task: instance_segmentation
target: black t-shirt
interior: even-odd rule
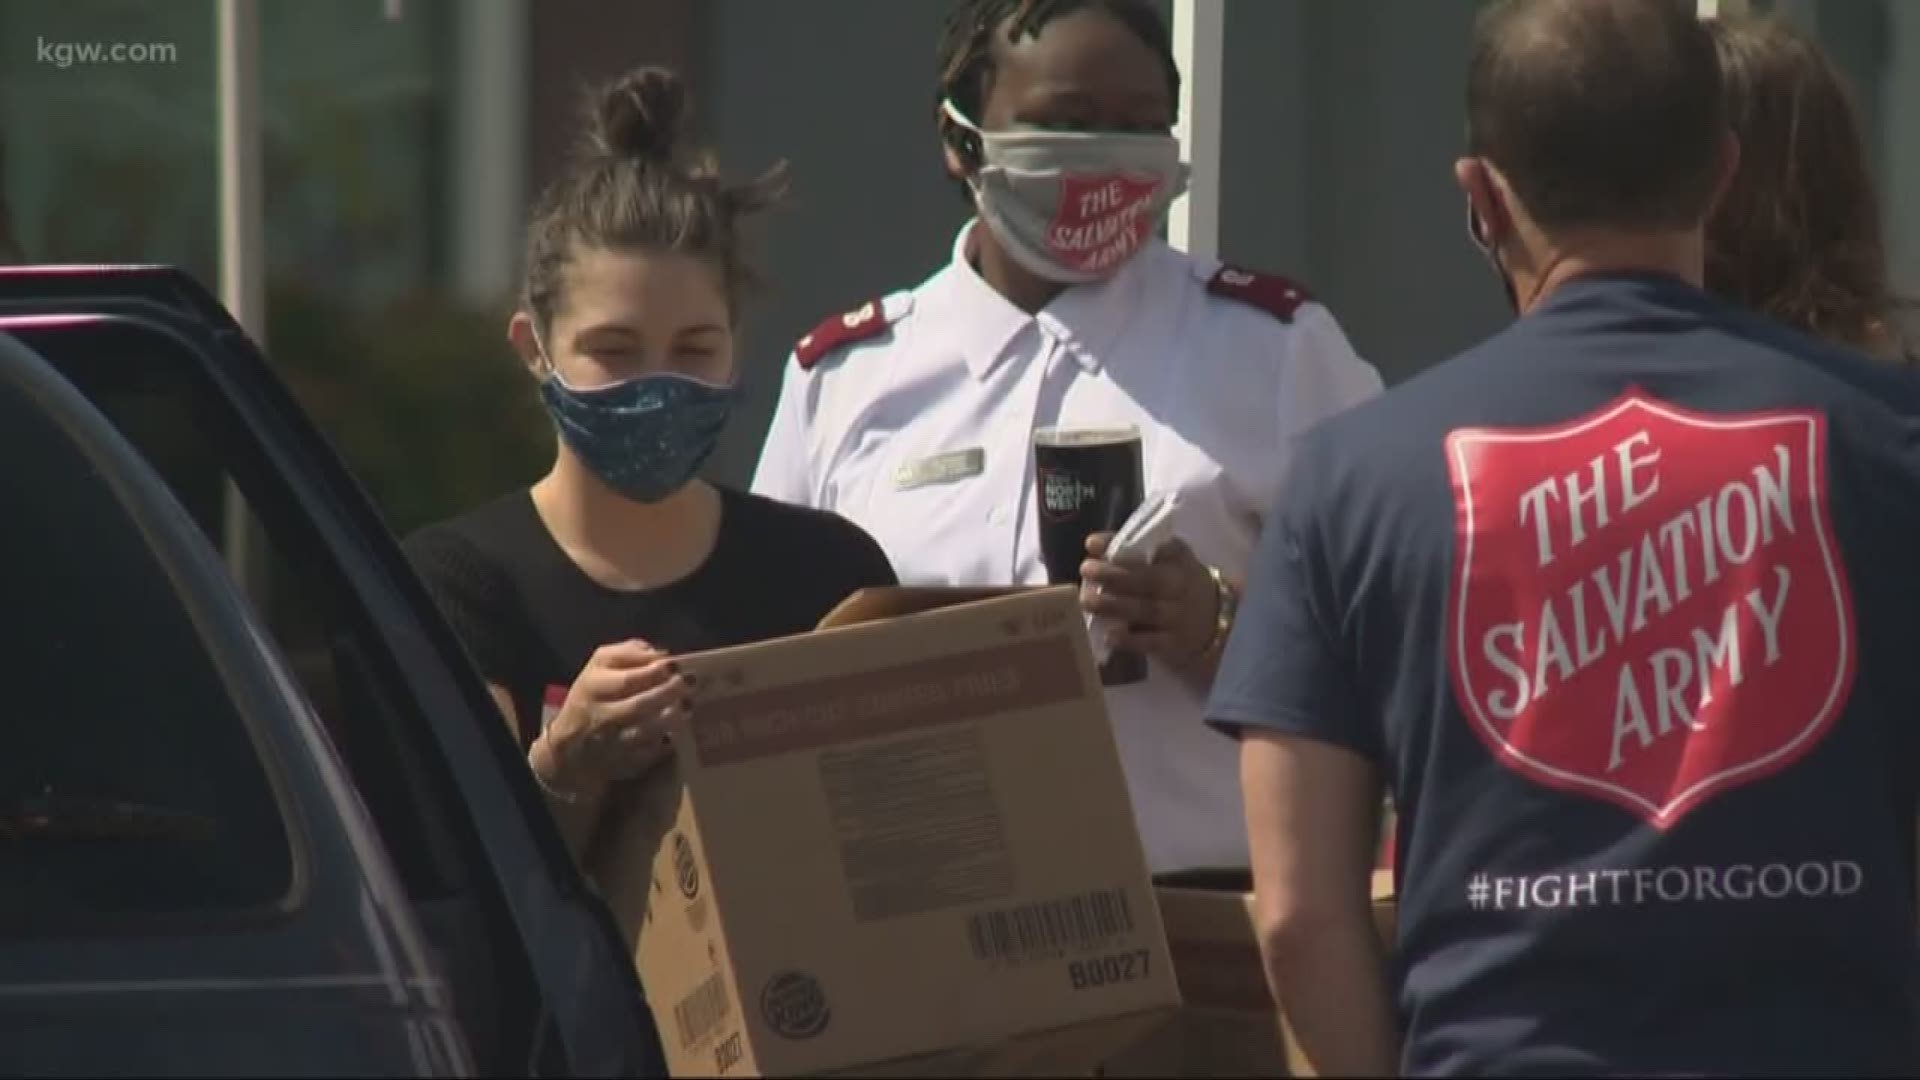
[[[721,486],[722,511],[715,548],[696,571],[664,587],[642,591],[616,591],[590,579],[557,544],[538,515],[528,490],[513,493],[450,521],[425,527],[404,542],[408,555],[485,677],[510,692],[520,721],[523,744],[532,744],[549,695],[562,696],[599,646],[636,637],[675,655],[804,633],[854,590],[897,583],[880,546],[860,529],[834,514],[783,504]]]
[[[1209,710],[1222,729],[1263,728],[1333,742],[1377,763],[1397,798],[1400,905],[1396,982],[1407,1073],[1448,1075],[1914,1073],[1920,1066],[1916,1019],[1915,816],[1920,740],[1920,391],[1905,372],[1817,342],[1663,276],[1607,274],[1574,281],[1499,336],[1311,433],[1299,447],[1285,501],[1274,511]]]

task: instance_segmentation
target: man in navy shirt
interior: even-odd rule
[[[1505,332],[1312,432],[1296,446],[1289,497],[1272,519],[1208,709],[1214,724],[1239,736],[1262,940],[1271,979],[1305,1053],[1325,1074],[1823,1074],[1916,1073],[1915,818],[1920,761],[1920,443],[1905,382],[1890,372],[1703,294],[1701,222],[1736,166],[1710,41],[1686,6],[1667,0],[1537,0],[1490,5],[1479,22],[1468,86],[1470,155],[1456,165],[1473,226],[1522,317]],[[1383,782],[1396,799],[1400,927],[1390,975],[1369,921],[1367,881]]]

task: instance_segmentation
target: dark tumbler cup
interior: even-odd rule
[[[1034,448],[1038,534],[1042,558],[1052,584],[1080,584],[1080,564],[1087,558],[1086,539],[1095,533],[1116,531],[1141,504],[1144,492],[1142,445],[1137,429],[1124,427],[1099,429],[1043,428],[1034,431]],[[1112,686],[1141,682],[1148,677],[1146,657],[1132,650],[1113,650],[1101,668],[1102,684]]]

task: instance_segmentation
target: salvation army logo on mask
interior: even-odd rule
[[[1052,255],[1067,267],[1083,273],[1100,274],[1117,267],[1139,249],[1156,222],[1156,199],[1161,181],[1149,175],[1126,173],[1087,174],[1067,172],[1062,175],[1060,197],[1055,217],[1046,232],[1045,242]]]
[[[1760,779],[1792,764],[1819,742],[1845,703],[1854,671],[1855,640],[1850,598],[1829,521],[1822,415],[1802,410],[1712,417],[1680,409],[1634,390],[1594,414],[1551,429],[1459,429],[1446,440],[1456,511],[1456,550],[1447,641],[1454,692],[1471,725],[1502,763],[1538,783],[1608,799],[1664,830],[1716,794]]]

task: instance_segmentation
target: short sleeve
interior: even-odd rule
[[[1310,425],[1381,394],[1384,385],[1376,368],[1358,354],[1331,311],[1317,302],[1303,306],[1296,318],[1293,357],[1283,384],[1284,411],[1295,427]]]
[[[1348,650],[1335,630],[1333,584],[1316,517],[1320,512],[1305,476],[1267,522],[1256,553],[1253,571],[1217,673],[1207,711],[1209,724],[1236,738],[1248,728],[1306,737],[1339,745],[1373,761],[1381,754],[1376,728],[1360,703]]]
[[[866,531],[850,521],[828,512],[823,512],[835,527],[823,538],[826,542],[820,561],[831,569],[822,579],[834,583],[828,609],[861,589],[893,586],[898,584],[897,575],[883,549]]]
[[[896,572],[881,546],[868,533],[849,522],[851,532],[848,559],[854,589],[898,586],[899,582]]]
[[[795,505],[808,506],[817,505],[812,477],[808,443],[806,436],[809,375],[790,357],[785,366],[780,392],[751,485],[753,494]]]
[[[1381,394],[1383,383],[1375,367],[1359,356],[1330,310],[1318,303],[1302,305],[1290,330],[1289,345],[1280,375],[1276,431],[1280,441],[1279,456],[1283,461],[1290,455],[1296,438],[1321,422]],[[1271,493],[1269,505],[1276,504],[1282,492]]]
[[[503,569],[486,557],[473,543],[455,532],[441,527],[429,527],[409,537],[403,545],[408,559],[486,680],[514,691],[525,650],[518,644],[516,606],[512,586]]]

